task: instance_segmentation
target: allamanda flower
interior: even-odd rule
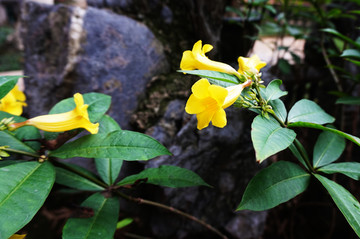
[[[239,67],[238,71],[240,74],[244,74],[244,72],[249,72],[253,74],[258,74],[261,68],[262,68],[267,65],[266,64],[266,63],[261,61],[257,55],[254,55],[249,58],[243,57],[239,57],[238,59]]]
[[[28,105],[25,102],[26,98],[25,94],[21,91],[19,90],[18,85],[14,85],[16,86],[4,97],[0,100],[0,111],[2,111],[15,115],[19,116],[22,114],[23,110],[23,106],[24,106]]]
[[[13,130],[23,126],[28,125],[34,126],[39,129],[50,132],[60,132],[67,131],[78,128],[84,128],[92,134],[98,133],[99,123],[95,124],[91,123],[89,119],[87,109],[88,105],[84,103],[83,96],[79,93],[74,94],[74,99],[76,106],[73,110],[68,112],[57,114],[44,115],[35,117],[23,122],[19,123],[14,123],[9,126],[10,129]]]
[[[240,95],[244,88],[251,85],[252,81],[249,80],[242,84],[236,85],[230,87],[224,88],[220,86],[210,84],[207,79],[203,78],[195,83],[192,87],[192,93],[189,98],[186,104],[185,111],[190,114],[196,114],[198,122],[197,127],[200,130],[208,126],[211,120],[214,126],[222,128],[227,124],[226,114],[224,109],[228,107],[234,103]]]
[[[21,235],[19,234],[14,234],[8,239],[24,239],[26,236],[26,234]]]
[[[234,68],[227,64],[215,61],[210,60],[205,54],[213,49],[213,46],[209,44],[205,44],[202,48],[202,41],[200,40],[194,44],[192,51],[188,50],[184,52],[181,60],[180,67],[183,70],[193,70],[197,69],[202,70],[208,70],[222,72],[238,76],[240,76],[239,73]]]

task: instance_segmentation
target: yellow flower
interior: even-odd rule
[[[21,91],[19,90],[18,85],[14,85],[16,86],[4,97],[0,100],[0,111],[3,111],[18,116],[22,114],[23,110],[23,106],[24,106],[28,105],[25,102],[26,98],[25,94]]]
[[[44,115],[35,117],[23,122],[19,123],[14,123],[9,126],[11,130],[13,130],[26,125],[31,125],[36,127],[39,129],[50,132],[61,132],[79,128],[84,128],[92,134],[97,134],[99,127],[99,123],[95,124],[91,123],[89,120],[87,109],[88,105],[84,104],[83,96],[79,93],[74,94],[74,99],[76,106],[73,110],[68,112],[57,114]]]
[[[224,109],[228,107],[234,103],[240,95],[242,91],[245,87],[250,86],[252,82],[251,80],[246,81],[245,83],[225,88],[215,85],[210,85],[207,79],[204,78],[197,81],[192,87],[192,93],[189,98],[186,104],[185,111],[190,114],[196,114],[198,122],[197,127],[200,130],[208,126],[211,121],[214,126],[222,128],[227,124],[226,114]]]
[[[184,52],[181,60],[180,67],[183,70],[193,70],[197,69],[202,70],[208,70],[222,72],[239,76],[239,74],[234,68],[227,64],[215,61],[210,60],[205,54],[213,49],[213,46],[209,44],[205,44],[202,48],[202,41],[200,40],[194,44],[192,51],[188,50]]]
[[[21,235],[17,234],[13,234],[9,239],[24,239],[26,236],[26,234]]]
[[[267,65],[266,64],[266,63],[261,61],[257,55],[254,55],[249,58],[243,57],[239,57],[238,59],[239,67],[238,71],[240,74],[244,74],[244,72],[249,72],[253,74],[258,74],[261,68],[262,68]]]

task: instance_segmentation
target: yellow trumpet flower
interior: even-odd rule
[[[244,74],[244,72],[249,72],[253,74],[258,74],[261,68],[262,68],[267,65],[266,64],[266,63],[261,61],[259,57],[256,55],[254,55],[249,58],[243,57],[239,57],[238,59],[239,67],[238,71],[240,74]]]
[[[79,93],[74,94],[74,100],[76,105],[75,109],[71,111],[63,113],[46,115],[39,116],[32,118],[20,123],[14,123],[9,126],[10,130],[14,130],[20,127],[27,125],[35,126],[38,129],[50,132],[61,132],[79,128],[84,128],[92,134],[97,134],[99,127],[99,123],[95,124],[91,123],[89,119],[87,109],[88,105],[84,104],[83,96]]]
[[[184,52],[181,60],[180,67],[183,70],[196,70],[194,69],[203,70],[208,70],[222,72],[234,75],[240,77],[239,72],[237,72],[234,68],[227,64],[215,61],[210,60],[205,54],[213,49],[213,46],[209,44],[205,44],[203,47],[201,39],[194,44],[192,51],[188,50]]]
[[[197,127],[200,130],[208,126],[211,120],[213,125],[217,127],[222,128],[227,124],[226,114],[224,109],[230,106],[237,100],[241,93],[244,88],[251,85],[253,81],[249,80],[242,84],[236,85],[230,87],[224,88],[220,86],[210,84],[207,79],[203,78],[195,83],[192,87],[192,93],[189,98],[186,104],[185,111],[190,114],[196,114],[198,122]]]
[[[0,111],[2,111],[15,115],[19,116],[22,114],[23,110],[23,106],[28,106],[25,102],[26,98],[25,94],[21,91],[19,89],[18,85],[14,85],[16,86],[4,97],[0,100]]]
[[[14,234],[8,239],[24,239],[26,236],[26,234],[21,235],[19,234]]]

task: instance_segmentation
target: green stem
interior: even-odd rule
[[[159,203],[153,201],[147,200],[140,198],[135,198],[125,194],[117,190],[117,191],[114,192],[121,197],[129,201],[135,202],[139,204],[143,204],[153,206],[167,210],[187,218],[196,222],[202,225],[208,229],[209,230],[215,233],[219,236],[224,239],[228,238],[219,231],[210,225],[203,221],[191,215],[181,211],[175,208]]]
[[[297,140],[295,139],[293,142],[294,145],[300,154],[301,156],[304,160],[308,168],[311,172],[315,172],[315,171],[308,157],[304,151],[302,150],[301,143]],[[279,123],[282,127],[287,128],[286,124],[274,113],[272,111],[271,114]]]
[[[41,157],[40,156],[40,155],[33,153],[28,152],[14,149],[8,148],[4,148],[0,149],[8,152],[9,152],[21,154],[37,158]]]

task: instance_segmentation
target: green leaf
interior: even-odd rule
[[[345,148],[345,142],[344,138],[340,136],[329,131],[323,131],[319,136],[314,147],[313,158],[313,164],[314,168],[320,167],[331,163],[337,160],[341,155]]]
[[[340,185],[318,174],[313,175],[319,180],[329,193],[335,203],[346,219],[357,235],[360,237],[360,204],[352,194]]]
[[[246,209],[256,211],[266,210],[274,207],[293,198],[304,191],[305,191],[308,186],[310,179],[310,174],[305,171],[299,166],[293,163],[285,161],[279,161],[262,170],[251,179],[244,193],[242,200],[236,210],[244,210]]]
[[[234,84],[239,84],[240,82],[238,78],[236,76],[221,72],[216,71],[204,70],[198,70],[186,71],[180,70],[177,72],[181,72],[187,74],[196,75],[200,77],[209,79],[213,79],[229,83]]]
[[[115,182],[120,172],[122,165],[123,161],[121,159],[117,158],[95,158],[95,164],[98,172],[101,178],[106,184],[111,185]],[[99,123],[100,123],[99,133],[109,133],[113,131],[120,130],[122,129],[120,127],[114,119],[107,115],[104,115],[100,121]]]
[[[1,99],[5,96],[14,88],[17,83],[18,79],[23,77],[25,76],[0,76],[0,99]]]
[[[335,118],[326,113],[323,109],[314,102],[306,99],[303,99],[299,101],[295,103],[295,104],[291,109],[288,115],[288,122],[292,123],[295,122],[305,122],[318,124],[322,124],[331,123],[335,121]]]
[[[105,115],[100,119],[99,124],[100,122],[99,128],[99,132],[97,133],[109,133],[117,130],[121,130],[121,128],[117,122],[110,116],[109,115]]]
[[[342,34],[336,30],[331,28],[325,28],[327,29],[322,29],[323,32],[329,33],[345,41],[350,44],[354,45],[355,47],[360,49],[360,44],[354,41],[350,38]]]
[[[343,132],[335,129],[323,126],[318,124],[303,122],[298,122],[294,123],[288,124],[288,127],[304,127],[317,129],[325,131],[329,131],[341,136],[351,141],[359,146],[360,146],[360,138],[357,137]]]
[[[41,145],[36,139],[41,139],[41,135],[39,131],[36,127],[32,126],[25,126],[10,132],[6,131],[7,132],[15,137],[20,141],[30,147],[34,150],[37,151],[40,149]],[[25,118],[20,116],[16,116],[8,113],[0,111],[0,120],[4,119],[5,118],[12,118],[16,122],[22,122],[28,120]],[[0,141],[1,143],[1,138]]]
[[[349,58],[356,60],[360,60],[360,51],[355,49],[348,49],[344,50],[342,54],[341,53],[340,57]]]
[[[270,82],[264,90],[263,88],[261,94],[262,92],[263,98],[267,101],[269,101],[277,99],[285,95],[287,95],[288,92],[286,91],[282,91],[280,88],[281,83],[282,85],[282,81],[278,79]]]
[[[101,238],[108,239],[113,238],[116,228],[119,210],[119,199],[111,197],[106,199],[101,193],[96,193],[84,201],[80,206],[94,209],[94,216],[87,218],[70,218],[66,223],[63,230],[63,239],[97,239]]]
[[[91,92],[93,93],[89,93],[83,94],[84,102],[85,104],[89,105],[88,109],[87,109],[89,116],[89,118],[91,122],[95,122],[101,119],[101,118],[109,108],[111,103],[111,97],[107,95],[99,93],[97,93]],[[58,102],[50,111],[49,114],[55,114],[67,112],[72,110],[76,107],[73,97],[62,100],[62,101]],[[45,132],[44,134],[47,139],[54,139],[57,137],[58,133],[49,132]]]
[[[108,185],[112,185],[116,180],[120,172],[123,163],[123,159],[113,158],[95,158],[95,164],[98,172],[102,180]]]
[[[280,70],[283,74],[287,74],[287,75],[291,73],[292,69],[291,71],[291,66],[287,60],[283,59],[279,59],[277,65]]]
[[[285,149],[291,145],[296,136],[296,134],[293,130],[281,127],[277,121],[272,118],[268,119],[259,115],[254,120],[252,124],[251,136],[253,144],[255,149],[257,161],[261,162],[270,156]]]
[[[341,98],[337,99],[336,104],[340,104],[355,105],[360,105],[360,97],[345,96],[343,97],[339,97]]]
[[[34,154],[36,154],[36,151],[29,146],[24,143],[13,135],[12,134],[5,131],[0,131],[0,146],[9,146],[10,149],[14,149],[16,150]]]
[[[268,10],[270,13],[275,14],[277,13],[277,11],[275,7],[271,5],[268,5],[268,4],[263,7]]]
[[[49,193],[53,185],[55,178],[55,172],[51,164],[47,162],[43,163],[33,162],[27,162],[23,163],[19,163],[0,168],[0,238],[8,238],[27,224],[34,216],[43,204]]]
[[[83,157],[90,158],[118,158],[131,161],[140,160],[147,160],[162,155],[170,155],[170,152],[162,145],[157,141],[149,136],[140,133],[129,131],[121,130],[119,131],[114,131],[108,134],[103,134],[87,135],[68,143],[49,153],[49,156],[61,158]]]
[[[285,122],[287,117],[287,112],[284,103],[279,99],[275,99],[277,100],[271,100],[269,103],[276,115],[284,122]]]
[[[326,174],[340,173],[345,175],[355,180],[360,180],[360,163],[356,162],[343,162],[341,163],[335,163],[327,165],[318,169],[319,172],[328,173]]]
[[[118,222],[116,228],[119,229],[123,228],[131,224],[134,220],[131,218],[125,218]]]
[[[56,183],[80,190],[95,191],[104,190],[104,188],[86,178],[86,176],[93,178],[97,177],[84,169],[73,165],[65,164],[73,168],[80,173],[75,173],[60,167],[55,167],[56,173]]]
[[[309,166],[307,165],[305,161],[309,159],[308,156],[307,152],[301,143],[295,138],[294,142],[289,146],[289,148],[293,154],[303,165],[303,166],[309,170],[310,170]],[[297,145],[298,147],[295,146]]]
[[[210,186],[205,182],[195,173],[189,170],[182,168],[174,166],[167,165],[163,165],[158,168],[149,168],[144,170],[138,174],[132,175],[125,178],[116,184],[119,186],[134,184],[137,180],[145,179],[147,183],[162,186],[177,188],[181,187],[202,186]]]

